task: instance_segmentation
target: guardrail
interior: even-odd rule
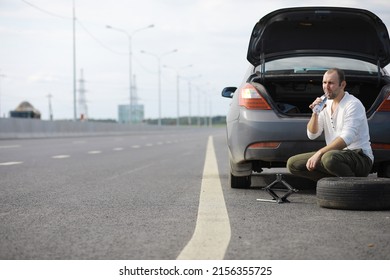
[[[77,121],[48,121],[36,119],[6,118],[0,118],[0,139],[38,138],[55,137],[67,137],[84,136],[121,134],[136,133],[142,131],[147,131],[165,129],[162,127],[143,124],[129,124],[107,123],[99,122]]]

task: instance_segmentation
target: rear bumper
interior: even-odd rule
[[[229,150],[230,150],[231,160],[234,164],[243,164],[249,161],[280,162],[287,162],[288,158],[295,154],[313,151],[316,150],[324,145],[324,141],[322,137],[317,141],[308,140],[306,129],[308,118],[289,118],[284,119],[279,117],[272,111],[248,111],[242,110],[240,118],[232,121],[227,124],[227,134]],[[273,148],[267,148],[251,147],[252,144],[261,143],[267,143],[269,142],[275,142],[279,143],[277,147]]]

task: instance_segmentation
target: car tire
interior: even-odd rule
[[[347,210],[386,210],[390,209],[390,179],[386,178],[360,177],[347,177],[339,178],[332,177],[328,178],[323,178],[317,182],[317,203],[320,207],[327,208]]]
[[[235,176],[231,173],[230,172],[229,180],[229,184],[231,188],[235,188],[240,189],[249,188],[251,185],[251,176]]]

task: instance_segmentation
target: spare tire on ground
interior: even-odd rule
[[[332,177],[328,178],[323,178],[317,182],[317,204],[322,207],[327,208],[350,210],[390,210],[390,178],[362,177],[341,177],[343,178]]]

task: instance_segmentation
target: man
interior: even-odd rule
[[[293,156],[288,160],[287,165],[288,170],[293,174],[302,177],[308,178],[315,181],[325,177],[364,177],[368,176],[371,170],[374,159],[369,139],[369,129],[365,109],[361,102],[356,98],[345,91],[346,84],[344,72],[339,69],[335,68],[327,71],[323,77],[323,90],[327,98],[326,107],[318,114],[313,111],[312,115],[307,125],[307,136],[312,140],[317,138],[324,132],[326,142],[326,146],[315,152],[300,154]],[[309,107],[312,109],[323,100],[317,98]]]

